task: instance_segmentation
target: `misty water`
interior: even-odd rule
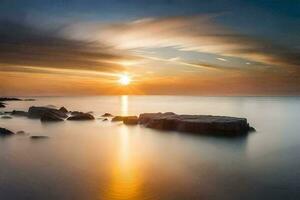
[[[300,199],[300,97],[200,97],[166,96],[105,96],[103,97],[47,97],[39,98],[35,101],[17,101],[7,102],[8,106],[0,111],[27,110],[29,106],[35,105],[48,106],[46,105],[65,106],[68,110],[92,111],[97,118],[107,111],[113,114],[136,115],[145,112],[158,112],[171,111],[180,114],[207,114],[246,117],[251,125],[258,131],[250,134],[246,137],[234,138],[222,138],[148,129],[141,126],[128,126],[99,119],[92,121],[68,121],[52,123],[42,123],[38,120],[21,117],[13,117],[13,119],[0,119],[0,126],[15,131],[22,130],[30,134],[0,138],[0,199],[57,199],[61,200],[72,199],[105,199],[120,200],[125,199],[144,200],[227,199]],[[30,135],[49,135],[49,139],[39,140],[31,140]]]

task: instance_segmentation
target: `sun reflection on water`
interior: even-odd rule
[[[127,126],[123,125],[119,127],[119,135],[118,133],[119,140],[117,146],[117,153],[116,158],[113,162],[111,172],[111,178],[109,183],[107,187],[107,192],[104,199],[126,200],[130,200],[141,199],[140,196],[141,179],[138,175],[138,172],[135,160],[133,156],[134,151],[134,147],[131,143],[129,129]],[[128,96],[121,96],[121,109],[122,115],[128,115]]]

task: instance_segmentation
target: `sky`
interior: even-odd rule
[[[107,95],[124,94],[149,95],[290,95],[300,95],[300,1],[296,0],[212,0],[206,1],[192,0],[27,0],[0,0],[0,96]],[[121,85],[119,79],[126,76],[132,81],[127,85]]]

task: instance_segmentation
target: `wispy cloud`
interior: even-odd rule
[[[103,44],[97,43],[92,43],[81,40],[75,40],[63,37],[60,33],[60,30],[42,30],[25,23],[18,23],[10,21],[0,21],[0,52],[1,50],[0,59],[1,69],[4,70],[4,68],[8,69],[12,66],[18,66],[22,67],[26,66],[35,67],[66,69],[71,69],[110,72],[123,70],[123,66],[117,63],[125,59],[128,60],[137,58],[121,51],[116,50]]]
[[[221,56],[228,56],[242,58],[251,61],[259,62],[263,64],[281,66],[296,66],[300,65],[300,54],[299,49],[281,45],[269,40],[241,34],[215,22],[215,16],[209,15],[199,15],[201,16],[156,18],[143,19],[124,23],[105,24],[89,23],[76,23],[72,25],[65,30],[65,34],[72,38],[90,41],[106,42],[108,44],[113,46],[118,49],[158,48],[163,47],[172,47],[184,51],[194,51],[215,54]]]

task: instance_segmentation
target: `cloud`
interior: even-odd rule
[[[118,49],[158,48],[163,47],[172,47],[184,51],[192,51],[216,54],[219,56],[228,56],[241,58],[268,65],[285,66],[300,66],[300,53],[299,49],[279,44],[275,42],[260,38],[239,33],[215,22],[216,16],[210,15],[202,15],[200,16],[188,16],[160,18],[151,18],[138,20],[129,22],[109,24],[87,23],[76,23],[64,30],[65,34],[73,38],[100,42],[104,41]]]
[[[84,41],[76,40],[64,37],[60,33],[60,29],[41,29],[30,25],[24,22],[20,23],[4,20],[0,21],[0,58],[1,70],[9,70],[11,66],[18,66],[22,67],[26,66],[51,68],[66,69],[73,69],[97,71],[119,71],[124,68],[117,62],[124,60],[136,59],[135,57],[116,50],[103,44],[97,43],[97,44]]]

